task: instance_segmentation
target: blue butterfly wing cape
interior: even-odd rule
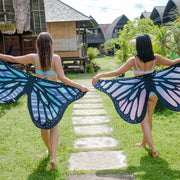
[[[41,79],[30,74],[22,71],[16,68],[1,60],[0,61],[0,103],[11,103],[17,101],[23,94],[27,94],[28,98],[28,107],[31,118],[36,127],[43,129],[49,129],[53,127],[58,124],[62,117],[65,111],[69,104],[82,97],[86,94],[80,90],[76,88],[65,85],[65,84],[53,81]]]
[[[176,111],[180,111],[180,63],[162,70],[154,72],[150,74],[136,77],[126,78],[117,78],[109,80],[99,80],[97,84],[93,87],[107,94],[112,100],[116,110],[122,119],[129,123],[136,124],[142,122],[146,114],[147,104],[150,92],[154,92],[158,97],[158,98],[165,106],[171,110]]]

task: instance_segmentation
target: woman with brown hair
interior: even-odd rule
[[[84,92],[90,91],[85,87],[80,85],[72,81],[65,76],[62,66],[61,59],[58,55],[54,54],[53,53],[53,43],[52,38],[50,34],[46,32],[43,32],[38,35],[36,46],[37,48],[37,54],[34,54],[34,53],[21,56],[12,56],[1,54],[0,55],[0,59],[2,59],[9,62],[25,64],[33,64],[35,68],[35,72],[37,77],[53,81],[57,81],[57,78],[59,78],[61,82],[72,87],[78,88],[79,89]],[[47,147],[49,155],[51,155],[51,161],[49,170],[50,169],[54,169],[56,165],[55,166],[56,160],[56,156],[58,141],[59,136],[58,131],[58,125],[56,125],[56,126],[50,129],[51,130],[41,129],[41,135],[44,142]]]

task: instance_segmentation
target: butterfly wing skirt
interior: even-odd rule
[[[41,79],[27,73],[19,70],[13,67],[0,59],[0,103],[11,103],[17,101],[23,94],[27,94],[28,100],[28,109],[32,120],[36,127],[43,129],[49,129],[53,127],[58,124],[62,117],[68,105],[85,95],[85,93],[78,89],[73,87],[68,86],[62,83]]]
[[[109,80],[99,80],[97,84],[93,87],[107,94],[112,100],[116,110],[122,119],[129,123],[136,124],[142,122],[146,114],[147,104],[150,92],[154,92],[157,95],[159,100],[164,104],[164,106],[171,110],[176,111],[180,111],[180,63],[175,65],[174,65],[165,69],[145,75],[136,77],[126,78],[117,78]]]

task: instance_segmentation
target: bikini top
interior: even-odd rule
[[[137,65],[136,59],[134,56],[134,59],[136,67],[137,70],[136,71],[133,67],[133,72],[136,74],[148,74],[153,73],[155,65],[155,59],[153,65],[151,69],[152,70],[142,71],[141,71]]]
[[[45,78],[49,80],[48,75],[57,75],[56,71],[52,70],[52,65],[54,57],[55,56],[52,56],[51,65],[51,70],[49,71],[43,71],[38,69],[37,62],[37,54],[35,57],[35,63],[36,67],[35,71],[36,75],[44,75],[43,79],[45,79]]]

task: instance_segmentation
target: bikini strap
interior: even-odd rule
[[[37,62],[37,55],[35,55],[35,61],[36,69],[38,69]]]
[[[140,71],[139,67],[138,67],[136,62],[136,58],[134,56],[135,65],[137,70]]]
[[[155,65],[156,58],[155,57],[153,65],[151,69],[152,71],[154,69]]]
[[[52,56],[51,65],[51,70],[52,70],[53,58],[54,60],[54,55]]]

